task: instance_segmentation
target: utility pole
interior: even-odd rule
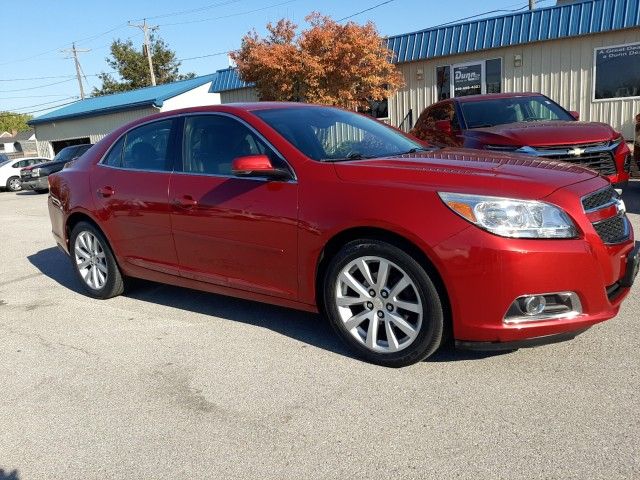
[[[529,0],[529,10],[534,10],[535,8],[536,0]]]
[[[131,22],[128,22],[129,26],[138,28],[143,31],[144,37],[144,50],[146,50],[146,54],[148,62],[151,80],[151,83],[154,87],[156,84],[155,72],[154,74],[151,52],[150,38],[149,31],[155,31],[158,27],[157,25],[153,26],[147,24],[146,20],[145,18],[142,24],[135,24]]]
[[[84,89],[82,81],[82,70],[79,62],[78,55],[80,53],[85,53],[91,51],[88,49],[77,49],[74,42],[71,49],[60,50],[64,53],[71,54],[71,57],[65,57],[68,58],[73,58],[75,65],[76,74],[80,92],[80,98],[84,100],[85,96]]]

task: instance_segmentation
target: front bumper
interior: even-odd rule
[[[555,334],[548,335],[506,342],[489,342],[467,341],[455,340],[455,347],[462,350],[483,351],[505,351],[523,348],[529,348],[572,340],[577,336],[586,331],[588,327],[577,330]]]
[[[562,189],[547,197],[544,201],[564,206],[580,230],[580,239],[518,239],[499,237],[472,226],[441,243],[435,249],[435,257],[449,295],[453,320],[454,339],[463,346],[473,342],[483,342],[496,349],[495,342],[510,342],[504,348],[520,348],[512,346],[524,340],[536,343],[541,339],[554,341],[552,336],[570,336],[597,323],[615,317],[630,288],[621,285],[627,274],[629,258],[634,248],[633,234],[624,242],[616,244],[604,244],[585,214],[579,198],[603,187],[602,179],[596,178]],[[582,313],[569,317],[512,324],[505,323],[504,318],[513,301],[520,296],[564,291],[577,293],[582,306]],[[611,293],[616,283],[615,294]]]
[[[22,189],[33,190],[45,190],[49,188],[47,176],[43,177],[31,178],[21,178],[22,185]]]

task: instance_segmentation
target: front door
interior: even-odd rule
[[[131,264],[153,270],[178,275],[177,257],[171,233],[170,213],[168,199],[168,190],[174,158],[174,146],[179,120],[167,119],[140,126],[130,131],[117,142],[94,171],[91,182],[99,208],[100,220],[117,249],[118,256]]]
[[[241,121],[227,114],[210,114],[185,117],[182,144],[182,172],[175,172],[170,183],[169,196],[172,207],[172,223],[174,239],[182,275],[186,277],[230,287],[281,297],[296,298],[298,293],[297,270],[297,207],[298,186],[294,179],[278,181],[261,178],[241,178],[233,176],[231,169],[232,159],[244,155],[267,154],[274,163],[288,169],[286,163],[260,135]]]

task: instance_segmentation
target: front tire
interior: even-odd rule
[[[16,176],[12,177],[11,177],[7,180],[6,185],[7,190],[14,192],[19,192],[22,188],[21,181],[20,177]]]
[[[364,359],[373,363],[389,367],[402,367],[421,361],[435,352],[443,342],[444,316],[442,302],[435,286],[425,269],[410,255],[396,246],[377,240],[358,240],[346,244],[331,260],[324,277],[323,296],[323,307],[333,327],[341,338]]]
[[[70,237],[70,255],[73,267],[87,294],[95,298],[106,299],[120,295],[124,290],[123,278],[112,251],[104,235],[93,224],[86,222],[79,222],[72,230]]]

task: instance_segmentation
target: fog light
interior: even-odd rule
[[[523,307],[522,309],[526,315],[531,316],[538,315],[544,311],[546,305],[546,301],[544,296],[537,295],[523,298]]]
[[[559,292],[555,293],[550,293],[527,295],[520,296],[513,301],[506,314],[503,320],[505,324],[513,324],[538,321],[562,319],[572,318],[582,313],[582,306],[578,296],[575,292]]]

